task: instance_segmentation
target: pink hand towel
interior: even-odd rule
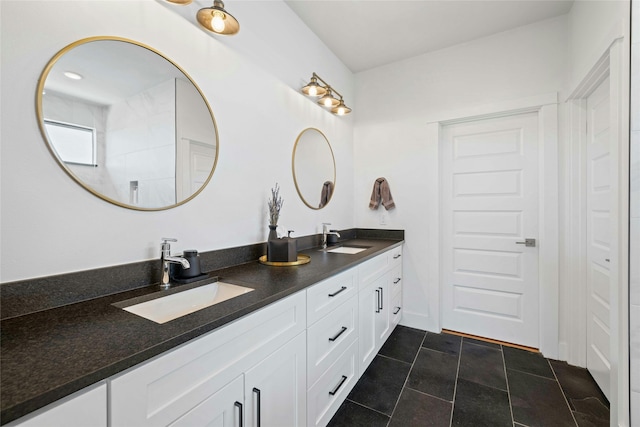
[[[390,210],[395,208],[395,203],[393,200],[388,182],[384,177],[379,177],[374,183],[373,190],[370,201],[369,206],[370,209],[377,209],[380,203],[384,206],[386,210]]]

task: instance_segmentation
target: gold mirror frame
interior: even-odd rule
[[[170,209],[187,203],[201,193],[211,180],[217,165],[219,154],[219,140],[218,129],[216,121],[208,101],[200,88],[183,68],[154,48],[134,40],[115,36],[97,36],[78,40],[66,46],[53,56],[46,65],[39,79],[36,91],[36,110],[40,131],[50,152],[65,172],[75,181],[86,190],[96,196],[110,203],[124,208],[141,211],[158,211]],[[128,204],[110,197],[98,191],[87,184],[71,170],[59,156],[49,138],[45,125],[45,120],[43,108],[43,97],[47,77],[60,58],[78,46],[97,41],[114,41],[132,44],[156,54],[180,71],[199,93],[211,119],[215,135],[215,157],[209,175],[197,191],[185,198],[175,203],[166,206],[152,207],[142,207]]]
[[[296,189],[300,198],[306,206],[312,209],[317,210],[323,209],[331,200],[335,194],[336,176],[336,170],[335,157],[330,142],[323,132],[316,128],[309,127],[303,130],[298,136],[295,143],[292,156],[292,172]],[[313,205],[309,202],[309,195],[304,195],[298,175],[301,171],[296,171],[296,155],[300,146],[302,139],[306,132],[311,132],[313,131],[318,132],[321,137],[323,138],[327,145],[331,158],[331,164],[333,167],[333,173],[332,180],[333,186],[331,196],[323,206]],[[319,197],[324,183],[318,183],[318,195]]]

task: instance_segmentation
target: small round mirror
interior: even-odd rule
[[[77,41],[58,52],[46,66],[39,81],[37,92],[37,111],[40,128],[50,150],[64,170],[83,187],[100,198],[123,207],[139,210],[161,210],[181,205],[196,196],[211,179],[218,158],[218,136],[214,117],[203,94],[184,70],[152,48],[130,40],[114,37],[95,37]]]
[[[307,128],[300,133],[296,141],[293,152],[292,164],[294,181],[298,193],[303,202],[312,209],[320,209],[326,206],[331,199],[335,188],[336,175],[335,160],[331,146],[327,138],[320,130],[313,128]]]

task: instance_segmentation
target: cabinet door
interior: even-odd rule
[[[186,414],[170,425],[170,427],[187,427],[196,426],[219,427],[243,427],[244,407],[243,409],[244,393],[244,378],[241,374],[240,376],[204,401]]]
[[[390,307],[391,303],[391,294],[390,290],[391,276],[391,272],[385,274],[375,288],[376,296],[379,300],[379,304],[376,313],[375,330],[376,328],[376,353],[382,346],[386,340],[390,335],[392,331],[391,324],[391,311]]]
[[[384,324],[381,319],[381,299],[380,287],[384,288],[387,277],[383,275],[371,282],[359,292],[359,355],[360,375],[364,372],[377,353],[377,347],[379,340],[379,330],[376,328],[382,328]]]
[[[304,427],[306,422],[306,334],[302,333],[273,353],[257,365],[245,373],[245,426],[250,427]]]

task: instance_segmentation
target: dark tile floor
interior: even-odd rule
[[[448,334],[436,334],[406,327],[398,326],[330,422],[331,427],[346,426],[389,427],[431,426],[514,427],[609,426],[609,403],[586,370],[557,361],[546,359],[541,355],[513,348]]]

